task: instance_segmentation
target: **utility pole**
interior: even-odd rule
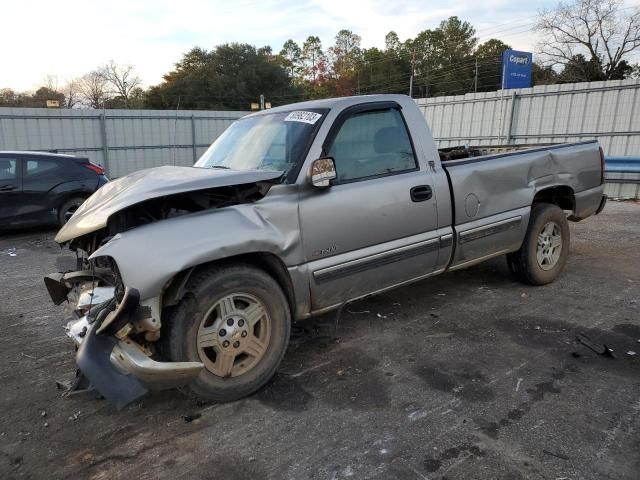
[[[260,94],[260,110],[264,110],[265,108],[265,98],[263,94]]]
[[[415,61],[415,47],[414,47],[412,56],[411,67],[410,85],[409,88],[409,96],[412,97],[413,87],[414,71],[415,71],[414,67]]]
[[[475,76],[474,89],[474,93],[477,93],[478,77],[478,60],[476,55],[475,60]]]

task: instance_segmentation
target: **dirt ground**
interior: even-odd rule
[[[513,282],[502,259],[432,279],[348,306],[336,329],[333,314],[298,325],[280,371],[262,391],[242,401],[220,405],[200,405],[175,391],[154,394],[120,412],[90,393],[65,397],[54,382],[71,378],[74,370],[73,347],[63,330],[64,308],[52,306],[41,279],[44,274],[73,267],[73,257],[52,242],[53,231],[23,232],[0,237],[0,478],[83,478],[106,479],[186,478],[227,479],[338,479],[344,478],[453,479],[640,479],[640,204],[610,202],[602,215],[572,226],[571,256],[563,276],[552,285],[534,288]],[[614,349],[616,359],[598,355],[574,341],[579,331]],[[183,416],[198,417],[188,423]]]

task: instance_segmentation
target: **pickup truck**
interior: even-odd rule
[[[151,390],[178,387],[204,400],[231,401],[253,393],[273,376],[287,349],[292,322],[337,309],[349,302],[505,254],[513,274],[530,285],[547,284],[559,276],[569,256],[569,220],[578,221],[600,212],[607,200],[603,192],[603,154],[596,141],[531,148],[520,146],[478,156],[478,150],[461,149],[439,152],[420,110],[411,98],[400,95],[378,95],[308,101],[250,114],[231,125],[192,167],[166,166],[139,171],[106,184],[81,205],[55,238],[77,252],[77,271],[49,274],[44,280],[54,304],[69,301],[75,314],[66,332],[77,343],[78,387],[91,386],[120,408]]]

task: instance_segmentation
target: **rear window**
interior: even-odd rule
[[[25,163],[25,177],[31,177],[48,174],[52,173],[61,167],[60,163],[56,160],[50,159],[27,159]]]
[[[17,160],[12,158],[0,158],[0,181],[5,180],[15,180],[17,177]]]

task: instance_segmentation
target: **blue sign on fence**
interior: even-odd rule
[[[532,71],[532,53],[512,50],[505,50],[502,55],[503,69],[503,78],[502,85],[504,89],[523,88],[531,87]]]

